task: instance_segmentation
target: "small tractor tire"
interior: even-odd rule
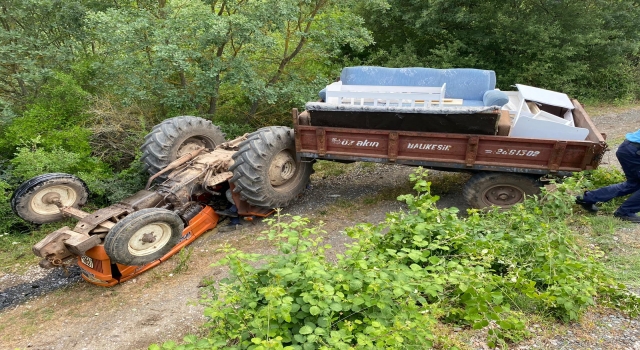
[[[191,116],[180,116],[168,119],[153,127],[150,133],[145,136],[145,143],[141,146],[142,156],[141,158],[145,166],[146,171],[152,176],[183,155],[196,149],[202,147],[209,149],[213,149],[218,145],[225,142],[225,136],[220,129],[208,120],[199,117]],[[165,181],[168,174],[164,174],[158,178],[161,181]]]
[[[527,175],[508,173],[488,172],[479,172],[474,175],[468,180],[463,189],[463,196],[471,207],[482,209],[493,206],[497,206],[506,209],[518,203],[523,202],[526,196],[532,195],[540,193],[541,184],[538,178],[533,176]]]
[[[104,249],[112,262],[132,266],[142,266],[158,259],[165,255],[180,241],[184,227],[182,219],[173,211],[157,208],[150,208],[134,212],[117,223],[106,236],[104,242]]]
[[[296,157],[294,130],[290,128],[281,126],[271,126],[259,130],[249,135],[247,139],[239,145],[239,149],[233,156],[234,164],[229,168],[234,174],[230,181],[235,185],[234,192],[240,194],[241,198],[253,206],[268,208],[278,208],[285,207],[305,189],[313,169],[311,162],[304,162]]]
[[[37,176],[23,183],[13,194],[10,200],[12,211],[25,221],[36,224],[44,224],[59,221],[63,219],[63,215],[58,206],[78,208],[85,204],[89,195],[89,191],[85,183],[80,179],[73,175],[62,173],[50,173]]]

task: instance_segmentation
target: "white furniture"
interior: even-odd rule
[[[573,140],[580,141],[585,140],[589,133],[589,129],[583,128],[575,127],[572,110],[574,109],[573,104],[566,94],[519,84],[516,84],[518,92],[505,92],[509,98],[510,102],[502,108],[508,111],[513,119],[512,126],[509,133],[509,137],[517,137],[543,139],[564,140]],[[532,102],[543,105],[558,107],[565,112],[560,117],[547,112],[538,110],[537,105],[532,105],[536,110],[532,111],[526,102]]]
[[[336,82],[327,86],[326,91],[326,103],[340,105],[344,104],[351,105],[356,105],[410,107],[420,107],[427,108],[433,105],[442,107],[444,103],[444,98],[446,87],[446,83],[439,87],[399,86],[365,85],[344,85],[340,82]]]

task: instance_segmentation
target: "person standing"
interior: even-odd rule
[[[622,220],[638,223],[640,223],[640,217],[636,213],[640,212],[640,129],[635,132],[626,134],[625,141],[621,144],[616,152],[616,156],[619,161],[626,178],[625,182],[620,183],[585,192],[583,196],[576,196],[576,203],[580,205],[586,210],[590,212],[598,212],[597,202],[607,202],[615,198],[627,195],[631,195],[628,199],[623,202],[618,209],[614,212],[614,216]]]

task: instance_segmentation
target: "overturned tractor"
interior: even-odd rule
[[[40,265],[45,268],[64,267],[77,260],[85,280],[98,285],[111,286],[132,278],[166,260],[204,233],[217,225],[219,217],[215,209],[224,209],[231,205],[234,212],[248,219],[267,216],[276,208],[287,206],[307,185],[313,165],[296,157],[294,131],[283,126],[267,127],[227,142],[220,129],[207,120],[189,115],[169,119],[154,127],[144,140],[142,159],[150,175],[146,188],[117,203],[90,213],[79,209],[86,203],[89,193],[86,184],[78,177],[68,174],[56,173],[40,175],[24,183],[14,193],[10,203],[14,212],[26,221],[37,224],[56,222],[68,217],[78,219],[74,228],[65,226],[51,233],[33,247],[34,254],[42,258]]]

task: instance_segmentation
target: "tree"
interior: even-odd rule
[[[0,61],[0,100],[4,101],[6,107],[15,106],[19,109],[36,98],[41,87],[56,70],[65,71],[81,55],[87,42],[83,42],[83,18],[88,8],[100,8],[105,7],[94,1],[24,0],[8,0],[0,2]]]
[[[93,36],[98,44],[99,65],[104,77],[102,81],[126,100],[137,100],[160,104],[162,113],[194,111],[213,115],[227,101],[220,101],[222,88],[241,94],[241,99],[251,104],[249,114],[254,114],[261,101],[272,102],[284,95],[299,92],[293,85],[281,86],[290,77],[301,77],[288,71],[293,64],[298,72],[305,67],[295,65],[306,51],[325,56],[340,45],[348,44],[361,48],[371,40],[358,17],[344,10],[348,3],[331,0],[280,1],[276,0],[234,0],[204,1],[172,0],[155,3],[139,4],[92,13],[89,18]],[[233,96],[229,98],[237,100],[239,96]]]

